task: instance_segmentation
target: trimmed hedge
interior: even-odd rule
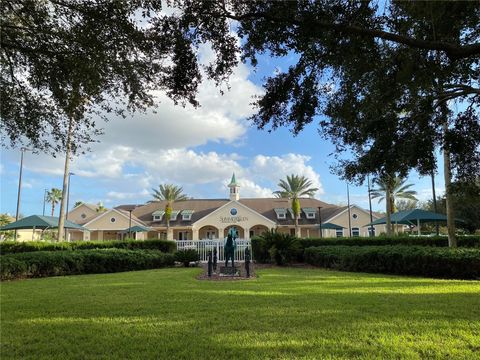
[[[167,253],[173,253],[176,249],[176,245],[174,241],[160,240],[130,240],[120,241],[113,240],[109,241],[89,241],[67,242],[44,242],[40,241],[26,242],[16,242],[10,241],[0,243],[0,254],[22,253],[40,251],[61,251],[72,250],[107,249],[127,249],[134,250],[138,249],[149,250],[158,250]]]
[[[304,262],[304,251],[306,248],[320,246],[385,246],[398,245],[421,246],[444,247],[448,247],[448,241],[447,237],[425,237],[399,236],[387,238],[383,237],[363,238],[365,237],[347,238],[308,238],[298,239],[299,249],[296,250],[297,257],[297,261]],[[270,250],[275,243],[275,239],[267,240],[263,237],[254,237],[251,241],[254,260],[260,263],[266,263],[270,262]],[[471,247],[480,248],[480,236],[462,236],[457,238],[459,247]]]
[[[73,251],[41,251],[10,254],[0,257],[0,280],[7,280],[20,278],[43,277],[67,275],[102,273],[108,273],[166,267],[174,265],[174,255],[155,250],[97,249],[93,250]]]
[[[176,261],[182,263],[185,267],[189,267],[190,262],[195,262],[199,261],[199,254],[197,250],[193,249],[183,249],[183,250],[176,251],[174,255]]]
[[[445,236],[438,236],[430,237],[422,236],[418,237],[414,236],[406,236],[382,237],[366,237],[344,238],[319,238],[299,239],[300,243],[304,249],[313,246],[333,246],[337,245],[352,246],[372,246],[395,245],[433,246],[438,247],[448,247],[448,238]],[[457,236],[458,247],[480,247],[480,236]]]
[[[330,246],[310,247],[305,250],[305,261],[312,265],[344,271],[380,273],[404,275],[413,275],[454,279],[480,279],[480,249],[472,249],[460,248],[454,249],[446,248],[396,245],[398,246]]]

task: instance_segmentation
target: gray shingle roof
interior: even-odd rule
[[[182,220],[182,216],[178,216],[177,220],[169,222],[172,227],[189,226],[229,202],[231,201],[227,199],[187,199],[189,200],[178,201],[173,204],[173,209],[178,211],[189,210],[193,211],[191,220],[187,221]],[[289,199],[271,198],[247,198],[238,200],[239,202],[280,225],[294,225],[294,220],[289,216],[285,219],[278,219],[275,210],[280,208],[289,209],[291,205]],[[316,209],[315,219],[306,219],[305,213],[301,212],[299,220],[299,225],[318,224],[318,207],[322,207],[322,222],[342,211],[346,207],[340,207],[315,199],[307,198],[303,198],[299,200],[301,208],[312,208]],[[167,201],[154,201],[141,206],[134,207],[132,214],[141,221],[150,226],[166,226],[166,221],[164,216],[161,221],[153,221],[153,212],[164,209]],[[123,208],[123,205],[116,208]]]

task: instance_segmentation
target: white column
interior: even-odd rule
[[[219,239],[223,240],[224,238],[224,228],[218,228],[218,239]]]
[[[192,229],[192,240],[199,240],[199,229],[193,228]]]
[[[244,232],[244,236],[245,240],[249,240],[250,238],[250,228],[243,228]]]

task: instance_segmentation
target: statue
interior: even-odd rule
[[[213,271],[216,272],[217,268],[217,258],[218,260],[217,253],[217,249],[216,246],[213,250]]]
[[[209,251],[208,256],[208,277],[211,277],[212,275],[212,253],[213,252]]]
[[[250,259],[251,261],[250,249],[247,247],[245,250],[245,261],[246,277],[249,278],[250,276]]]
[[[237,232],[235,227],[231,227],[229,231],[225,242],[224,245],[225,267],[228,267],[228,260],[231,259],[232,261],[232,268],[234,268],[234,257],[235,253],[236,245]]]

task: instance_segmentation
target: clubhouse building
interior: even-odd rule
[[[166,201],[152,201],[142,205],[121,205],[100,213],[96,209],[95,205],[81,204],[68,212],[68,219],[84,227],[87,231],[70,231],[69,241],[94,240],[109,240],[122,239],[129,236],[139,240],[149,239],[199,240],[224,238],[232,226],[236,227],[239,238],[247,240],[264,232],[275,229],[280,232],[295,235],[295,223],[290,200],[279,198],[240,198],[240,187],[233,176],[229,186],[229,199],[192,199],[174,202],[169,227],[167,225],[165,214]],[[328,237],[360,236],[364,237],[369,236],[369,229],[365,225],[370,224],[370,212],[355,205],[348,207],[329,204],[313,198],[301,198],[298,236],[316,238],[320,237],[320,221],[322,225],[322,236]],[[374,226],[374,234],[378,235],[386,230],[384,225]],[[373,220],[380,218],[378,214],[372,213]]]

